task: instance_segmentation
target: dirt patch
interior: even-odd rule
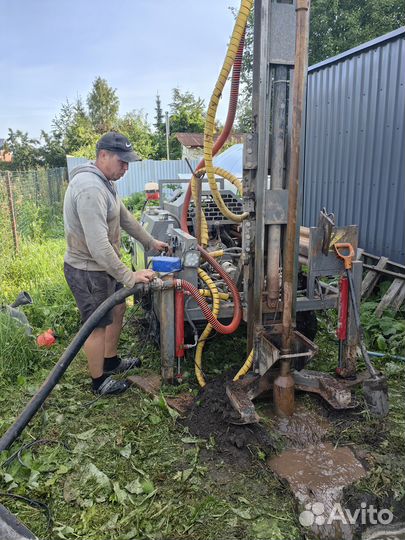
[[[215,445],[215,449],[223,459],[231,461],[234,467],[245,468],[250,465],[247,457],[253,456],[257,459],[259,450],[267,455],[273,451],[274,442],[262,426],[258,425],[237,425],[238,415],[233,409],[230,404],[225,390],[226,378],[222,377],[209,383],[203,388],[195,399],[189,415],[185,421],[185,424],[193,435],[208,439],[212,439]]]

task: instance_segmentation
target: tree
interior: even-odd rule
[[[65,147],[67,153],[79,156],[91,158],[95,156],[95,150],[94,148],[99,136],[92,124],[91,120],[84,107],[82,100],[78,98],[74,106],[74,114],[73,119],[66,132]]]
[[[97,77],[93,83],[92,90],[88,96],[87,101],[90,122],[95,131],[99,134],[102,134],[114,127],[118,119],[119,99],[116,93],[116,90],[110,87],[105,79]]]
[[[39,154],[45,166],[52,167],[66,167],[66,153],[64,148],[62,142],[61,136],[53,134],[49,134],[42,130],[41,133],[41,138],[44,142],[39,149]]]
[[[23,170],[34,169],[43,164],[43,162],[39,150],[39,141],[36,139],[30,138],[27,132],[23,132],[20,130],[15,131],[9,129],[7,141],[7,150],[11,152],[13,156],[13,169],[18,170]]]
[[[117,126],[118,131],[126,136],[131,142],[135,150],[140,157],[144,159],[154,158],[156,151],[156,145],[149,123],[148,125],[147,117],[143,112],[134,110],[126,115],[118,121]]]
[[[312,0],[310,14],[309,65],[316,63],[343,52],[395,29],[405,24],[405,12],[401,3],[396,0]],[[246,32],[241,78],[240,98],[236,122],[236,131],[245,132],[250,131],[251,127],[253,63],[253,10],[249,17]]]
[[[405,23],[405,12],[403,8],[403,3],[393,0],[313,0],[311,4],[309,52],[309,63],[313,64],[343,52],[395,29]]]
[[[175,133],[181,132],[200,133],[204,132],[205,115],[206,117],[204,100],[200,98],[196,98],[190,91],[183,92],[178,88],[172,89],[172,101],[170,105],[170,114],[169,121],[171,137],[170,138],[170,156],[173,160],[181,158],[181,146],[175,137]]]
[[[165,123],[163,117],[163,112],[161,106],[161,102],[159,94],[156,95],[155,117],[155,121],[154,126],[156,131],[159,132],[164,132],[165,127]]]
[[[75,104],[66,99],[66,102],[62,104],[60,112],[56,115],[52,121],[51,128],[51,132],[58,140],[65,141],[67,134],[68,130],[73,123],[77,107],[75,107]]]
[[[155,115],[155,121],[154,125],[155,131],[153,135],[155,148],[156,148],[154,159],[161,159],[166,157],[166,152],[165,129],[165,123],[162,110],[160,97],[158,93],[156,96]]]

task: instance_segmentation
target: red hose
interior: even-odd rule
[[[237,107],[237,103],[239,91],[240,76],[244,44],[244,35],[243,35],[240,42],[233,66],[232,73],[230,96],[226,121],[223,129],[220,135],[214,144],[213,149],[213,157],[220,150],[228,137],[233,125]],[[190,182],[187,189],[184,201],[181,218],[181,227],[183,231],[188,232],[187,218],[191,197],[191,182]],[[197,166],[195,170],[197,170],[205,166],[205,161],[203,158]]]
[[[185,291],[188,291],[194,298],[198,304],[207,320],[217,332],[224,334],[230,334],[236,331],[242,319],[242,311],[239,292],[235,283],[223,269],[219,263],[205,250],[199,245],[198,249],[202,255],[209,263],[223,278],[231,292],[233,297],[234,307],[233,319],[229,325],[223,325],[215,318],[210,309],[210,308],[195,286],[184,280],[177,280]]]
[[[185,313],[184,298],[184,291],[176,289],[175,294],[175,326],[176,348],[176,358],[184,358],[184,317]]]
[[[187,281],[183,280],[176,280],[178,286],[187,291],[192,295],[194,299],[198,304],[204,315],[207,320],[216,331],[222,334],[230,334],[234,332],[239,325],[241,317],[240,304],[239,305],[239,309],[237,309],[235,304],[234,316],[232,322],[228,325],[224,325],[218,321],[212,313],[210,308],[207,303],[204,299],[200,294],[198,289],[194,285]]]

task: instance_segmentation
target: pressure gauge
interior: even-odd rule
[[[183,266],[185,267],[198,268],[200,259],[199,254],[196,250],[192,250],[185,253],[183,261]]]

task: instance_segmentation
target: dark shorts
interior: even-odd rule
[[[64,262],[64,274],[67,282],[72,292],[81,315],[82,324],[83,324],[101,304],[110,296],[115,292],[121,289],[123,285],[117,281],[106,272],[102,271],[93,271],[81,270],[73,267]],[[112,309],[103,317],[102,317],[96,327],[103,328],[112,323],[113,319]]]

